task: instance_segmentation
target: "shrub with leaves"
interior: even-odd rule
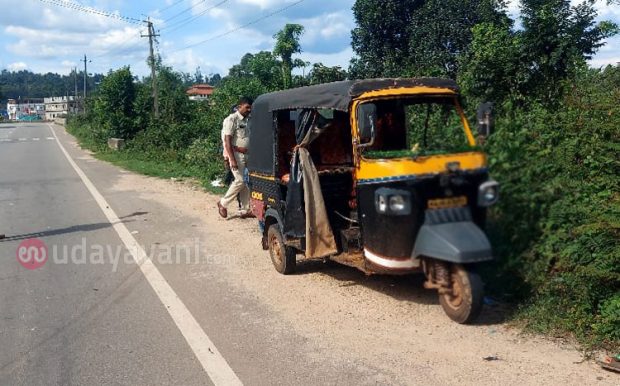
[[[566,86],[569,90],[558,110],[534,106],[517,110],[506,104],[504,113],[498,117],[498,129],[488,144],[493,174],[502,184],[502,200],[491,216],[491,232],[494,236],[504,278],[518,278],[512,282],[522,281],[521,294],[530,296],[523,311],[533,328],[545,331],[571,332],[585,343],[619,346],[617,328],[620,318],[618,303],[620,294],[620,160],[618,156],[620,148],[620,68],[609,67],[604,71],[590,70],[580,76],[579,80]]]

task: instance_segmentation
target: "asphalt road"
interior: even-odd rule
[[[318,262],[299,263],[297,275],[285,276],[275,273],[267,253],[262,250],[255,220],[219,219],[215,205],[216,197],[194,189],[191,185],[137,175],[96,159],[80,148],[63,128],[42,123],[0,124],[0,232],[7,235],[0,243],[0,385],[377,385],[499,385],[510,384],[617,385],[617,378],[584,358],[571,344],[525,336],[503,321],[507,305],[487,305],[476,324],[465,326],[449,321],[437,303],[437,293],[422,288],[421,277],[367,276],[353,268]]]
[[[322,384],[345,379],[350,383],[370,383],[356,364],[325,359],[305,349],[306,339],[274,324],[269,311],[222,280],[217,264],[212,264],[198,288],[187,281],[191,268],[185,256],[208,264],[208,243],[217,242],[217,235],[206,236],[194,231],[192,219],[131,195],[119,193],[109,189],[125,171],[93,159],[70,142],[70,137],[60,128],[41,123],[0,124],[0,233],[7,234],[0,247],[0,385],[92,385],[115,384],[138,385],[173,384],[185,385],[220,384]],[[24,248],[35,246],[33,239],[40,240],[47,247],[46,262],[33,270],[34,255],[29,255]],[[142,252],[131,243],[136,242],[147,254],[162,257],[154,264],[137,264],[133,258]],[[167,254],[178,259],[166,264]]]

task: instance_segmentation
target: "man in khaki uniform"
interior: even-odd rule
[[[246,167],[246,162],[248,153],[249,137],[248,118],[251,111],[252,100],[244,97],[240,99],[237,110],[226,118],[223,123],[222,133],[224,137],[224,150],[227,155],[231,170],[233,173],[234,179],[225,195],[217,204],[220,216],[224,218],[228,217],[227,208],[231,203],[235,202],[238,194],[241,205],[241,218],[245,218],[252,217],[249,206],[249,190],[245,183],[243,178]]]

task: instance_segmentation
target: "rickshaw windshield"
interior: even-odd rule
[[[369,158],[392,158],[461,152],[470,150],[460,114],[454,96],[424,96],[421,97],[395,98],[371,101],[360,104],[357,111],[358,123],[358,129],[364,157]]]

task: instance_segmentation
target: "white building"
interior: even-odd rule
[[[45,120],[52,120],[58,117],[66,117],[70,113],[78,113],[78,105],[76,99],[72,96],[62,96],[60,97],[52,97],[44,98],[45,110]]]
[[[214,87],[210,85],[206,84],[196,84],[185,91],[191,101],[201,101],[208,100],[211,95],[212,95],[214,91]]]
[[[31,119],[45,119],[45,105],[42,99],[31,98],[24,101],[22,100],[9,99],[7,103],[7,112],[10,120],[15,120],[15,121]]]

